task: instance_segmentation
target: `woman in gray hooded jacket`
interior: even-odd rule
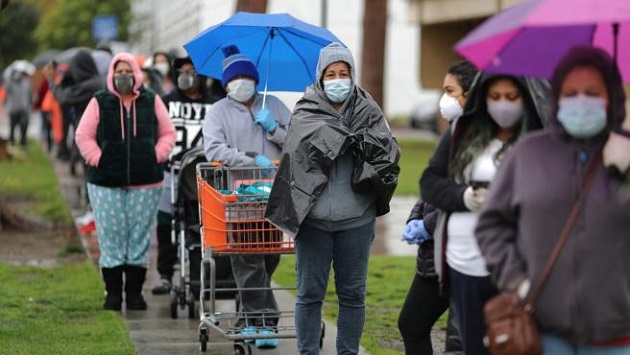
[[[584,193],[583,203],[547,281],[542,288],[536,303],[534,317],[541,333],[545,354],[626,354],[630,353],[630,245],[630,201],[623,191],[629,185],[627,165],[613,174],[601,163],[602,147],[614,131],[619,131],[625,115],[625,97],[619,70],[610,56],[599,48],[575,48],[558,63],[552,82],[552,112],[549,126],[543,131],[532,134],[517,143],[505,158],[493,182],[487,201],[476,228],[476,236],[492,278],[502,291],[517,292],[521,298],[529,298],[529,290],[537,289],[546,263],[581,189],[591,162],[596,163],[591,187]]]
[[[331,264],[334,268],[336,289],[339,302],[337,354],[357,354],[364,324],[367,264],[374,235],[375,217],[389,212],[389,202],[397,184],[399,149],[380,108],[368,93],[355,84],[354,63],[350,50],[337,43],[333,43],[321,50],[316,73],[317,82],[308,88],[302,99],[297,103],[283,149],[281,161],[268,202],[266,217],[278,227],[295,237],[297,264],[297,296],[295,316],[299,354],[319,354],[321,307],[326,291]]]

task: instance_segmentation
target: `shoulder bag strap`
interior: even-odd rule
[[[574,223],[578,215],[586,195],[594,179],[597,169],[600,165],[602,154],[602,150],[600,147],[596,152],[588,168],[587,174],[583,182],[578,199],[574,203],[570,213],[558,238],[546,264],[539,283],[533,292],[529,302],[526,307],[529,312],[533,312],[536,303],[542,289],[549,277],[555,263],[568,237]]]

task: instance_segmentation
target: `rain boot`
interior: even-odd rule
[[[125,281],[126,303],[126,310],[147,310],[147,304],[143,297],[142,292],[143,285],[145,281],[147,268],[143,267],[131,265],[125,265],[125,271],[126,277]]]
[[[109,310],[120,311],[122,303],[123,275],[123,266],[119,266],[112,268],[101,268],[103,278],[105,285],[105,289],[106,293],[105,300],[103,307],[104,309]]]

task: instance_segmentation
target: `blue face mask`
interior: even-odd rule
[[[336,79],[332,80],[323,81],[324,86],[324,90],[329,100],[335,103],[340,103],[345,101],[349,95],[352,83],[351,84],[351,79]]]
[[[591,97],[583,95],[577,95],[579,96],[561,98],[559,101],[559,107],[557,117],[559,121],[565,129],[567,133],[573,137],[580,139],[585,139],[593,137],[602,131],[606,126],[607,122],[605,102],[601,97]]]

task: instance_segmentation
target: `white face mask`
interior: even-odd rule
[[[248,79],[236,79],[229,82],[227,86],[228,90],[228,96],[235,100],[239,102],[244,103],[251,99],[255,92],[255,84],[254,80]]]
[[[159,62],[155,64],[154,63],[154,67],[164,78],[168,74],[170,67],[168,63],[164,62]]]
[[[463,113],[463,109],[460,105],[458,100],[454,97],[451,96],[446,93],[445,92],[439,102],[440,112],[442,117],[449,122],[451,122],[456,119],[460,117]]]
[[[514,103],[506,100],[494,101],[487,101],[487,106],[488,112],[491,117],[500,127],[504,128],[508,128],[512,127],[522,118],[523,114],[523,103]]]

